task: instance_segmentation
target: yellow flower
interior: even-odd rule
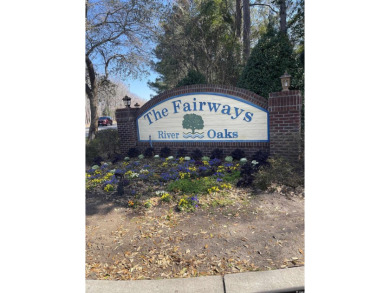
[[[220,191],[220,189],[216,186],[211,187],[209,190],[208,188],[208,193],[211,194],[211,193]]]
[[[104,189],[104,191],[109,192],[114,190],[114,186],[110,184],[107,184]]]
[[[183,206],[189,203],[188,202],[186,199],[182,198],[179,202],[179,206]]]
[[[223,184],[222,183],[221,188],[226,189],[232,189],[232,188],[231,184],[227,183],[228,184]]]
[[[189,172],[185,173],[183,172],[179,172],[179,175],[180,179],[189,178],[190,177],[190,173]]]

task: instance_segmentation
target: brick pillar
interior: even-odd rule
[[[291,161],[297,161],[299,157],[301,136],[301,114],[302,100],[300,91],[296,90],[289,90],[291,91],[286,91],[270,93],[268,102],[270,137],[270,154],[284,157]]]
[[[115,114],[116,114],[117,127],[120,140],[120,150],[122,154],[126,154],[130,148],[135,147],[138,139],[136,123],[136,119],[139,108],[123,108],[121,109],[117,109]]]

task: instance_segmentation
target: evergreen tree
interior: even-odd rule
[[[238,79],[241,67],[241,52],[240,41],[237,37],[234,12],[235,2],[231,0],[216,0],[194,1],[179,0],[174,2],[171,8],[164,17],[165,21],[161,25],[163,31],[159,36],[154,54],[157,60],[153,65],[153,69],[161,75],[155,80],[147,84],[158,93],[175,87],[188,76],[190,70],[195,70],[206,78],[206,83],[221,84],[236,84]]]
[[[277,32],[272,23],[267,26],[267,30],[260,38],[257,44],[253,49],[246,65],[241,75],[237,86],[254,92],[268,99],[269,93],[279,91],[281,90],[280,76],[286,71],[293,76],[298,73],[297,72],[298,67],[292,45],[289,40],[287,35],[281,32]]]
[[[197,71],[193,70],[190,70],[185,78],[184,78],[178,82],[177,87],[196,84],[206,84],[207,82],[205,76]]]

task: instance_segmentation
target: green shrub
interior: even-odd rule
[[[201,159],[203,155],[202,151],[198,149],[195,149],[191,154],[191,158],[192,158],[197,161]]]
[[[94,163],[94,159],[99,156],[99,151],[96,143],[94,139],[93,141],[86,145],[86,162],[88,165],[92,165]]]
[[[95,140],[97,141],[99,152],[103,154],[112,155],[119,152],[120,150],[119,138],[118,131],[114,129],[107,129],[109,130],[105,130],[97,132]]]
[[[260,39],[253,49],[246,65],[239,79],[237,86],[254,92],[267,99],[270,92],[277,92],[281,90],[280,76],[286,71],[294,77],[298,74],[298,64],[293,51],[293,47],[287,36],[277,31],[273,26],[272,22],[270,22],[265,33],[261,35]]]
[[[207,83],[206,78],[203,74],[195,70],[189,70],[189,71],[186,77],[185,77],[179,81],[176,87],[187,86],[185,85],[201,84],[205,84]]]
[[[105,130],[97,132],[95,139],[90,142],[86,144],[86,161],[88,165],[92,164],[97,157],[103,157],[107,158],[120,151],[119,150],[119,136],[117,130],[113,129],[108,129],[110,130]]]
[[[145,150],[143,154],[146,158],[149,158],[153,156],[154,154],[154,148],[150,147],[146,149]]]
[[[188,154],[186,153],[188,153],[186,149],[182,148],[180,148],[177,152],[176,158],[177,156],[177,158],[184,157]]]
[[[254,185],[260,189],[265,190],[273,183],[281,184],[295,188],[304,184],[303,176],[297,172],[293,166],[289,162],[282,158],[273,158],[268,158],[269,165],[265,165],[260,167],[259,171],[255,174]]]
[[[223,178],[223,182],[234,183],[240,178],[240,172],[239,170],[235,170],[230,173],[227,173]]]
[[[161,149],[160,152],[159,156],[163,158],[168,158],[166,157],[170,156],[171,152],[171,149],[168,147],[165,147]]]
[[[217,158],[218,159],[222,160],[223,156],[223,150],[221,149],[215,148],[217,149],[214,149],[211,153],[211,154],[210,158],[213,159]]]
[[[232,151],[231,156],[232,156],[234,160],[240,160],[240,159],[245,157],[245,152],[241,149],[234,149],[236,150]]]
[[[140,154],[140,152],[138,148],[130,148],[127,153],[130,158],[134,158],[139,156]]]

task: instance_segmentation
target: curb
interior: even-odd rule
[[[250,272],[233,274],[229,274],[222,276],[211,276],[191,278],[164,279],[160,280],[132,280],[126,281],[86,280],[86,293],[127,293],[131,292],[138,293],[163,293],[167,292],[174,293],[258,293],[295,292],[304,290],[304,267],[296,267],[281,270]]]
[[[251,272],[235,274],[229,274],[224,276],[226,292],[231,293],[251,292],[262,293],[285,292],[304,291],[304,267],[296,267],[292,268],[279,270],[255,272]]]

